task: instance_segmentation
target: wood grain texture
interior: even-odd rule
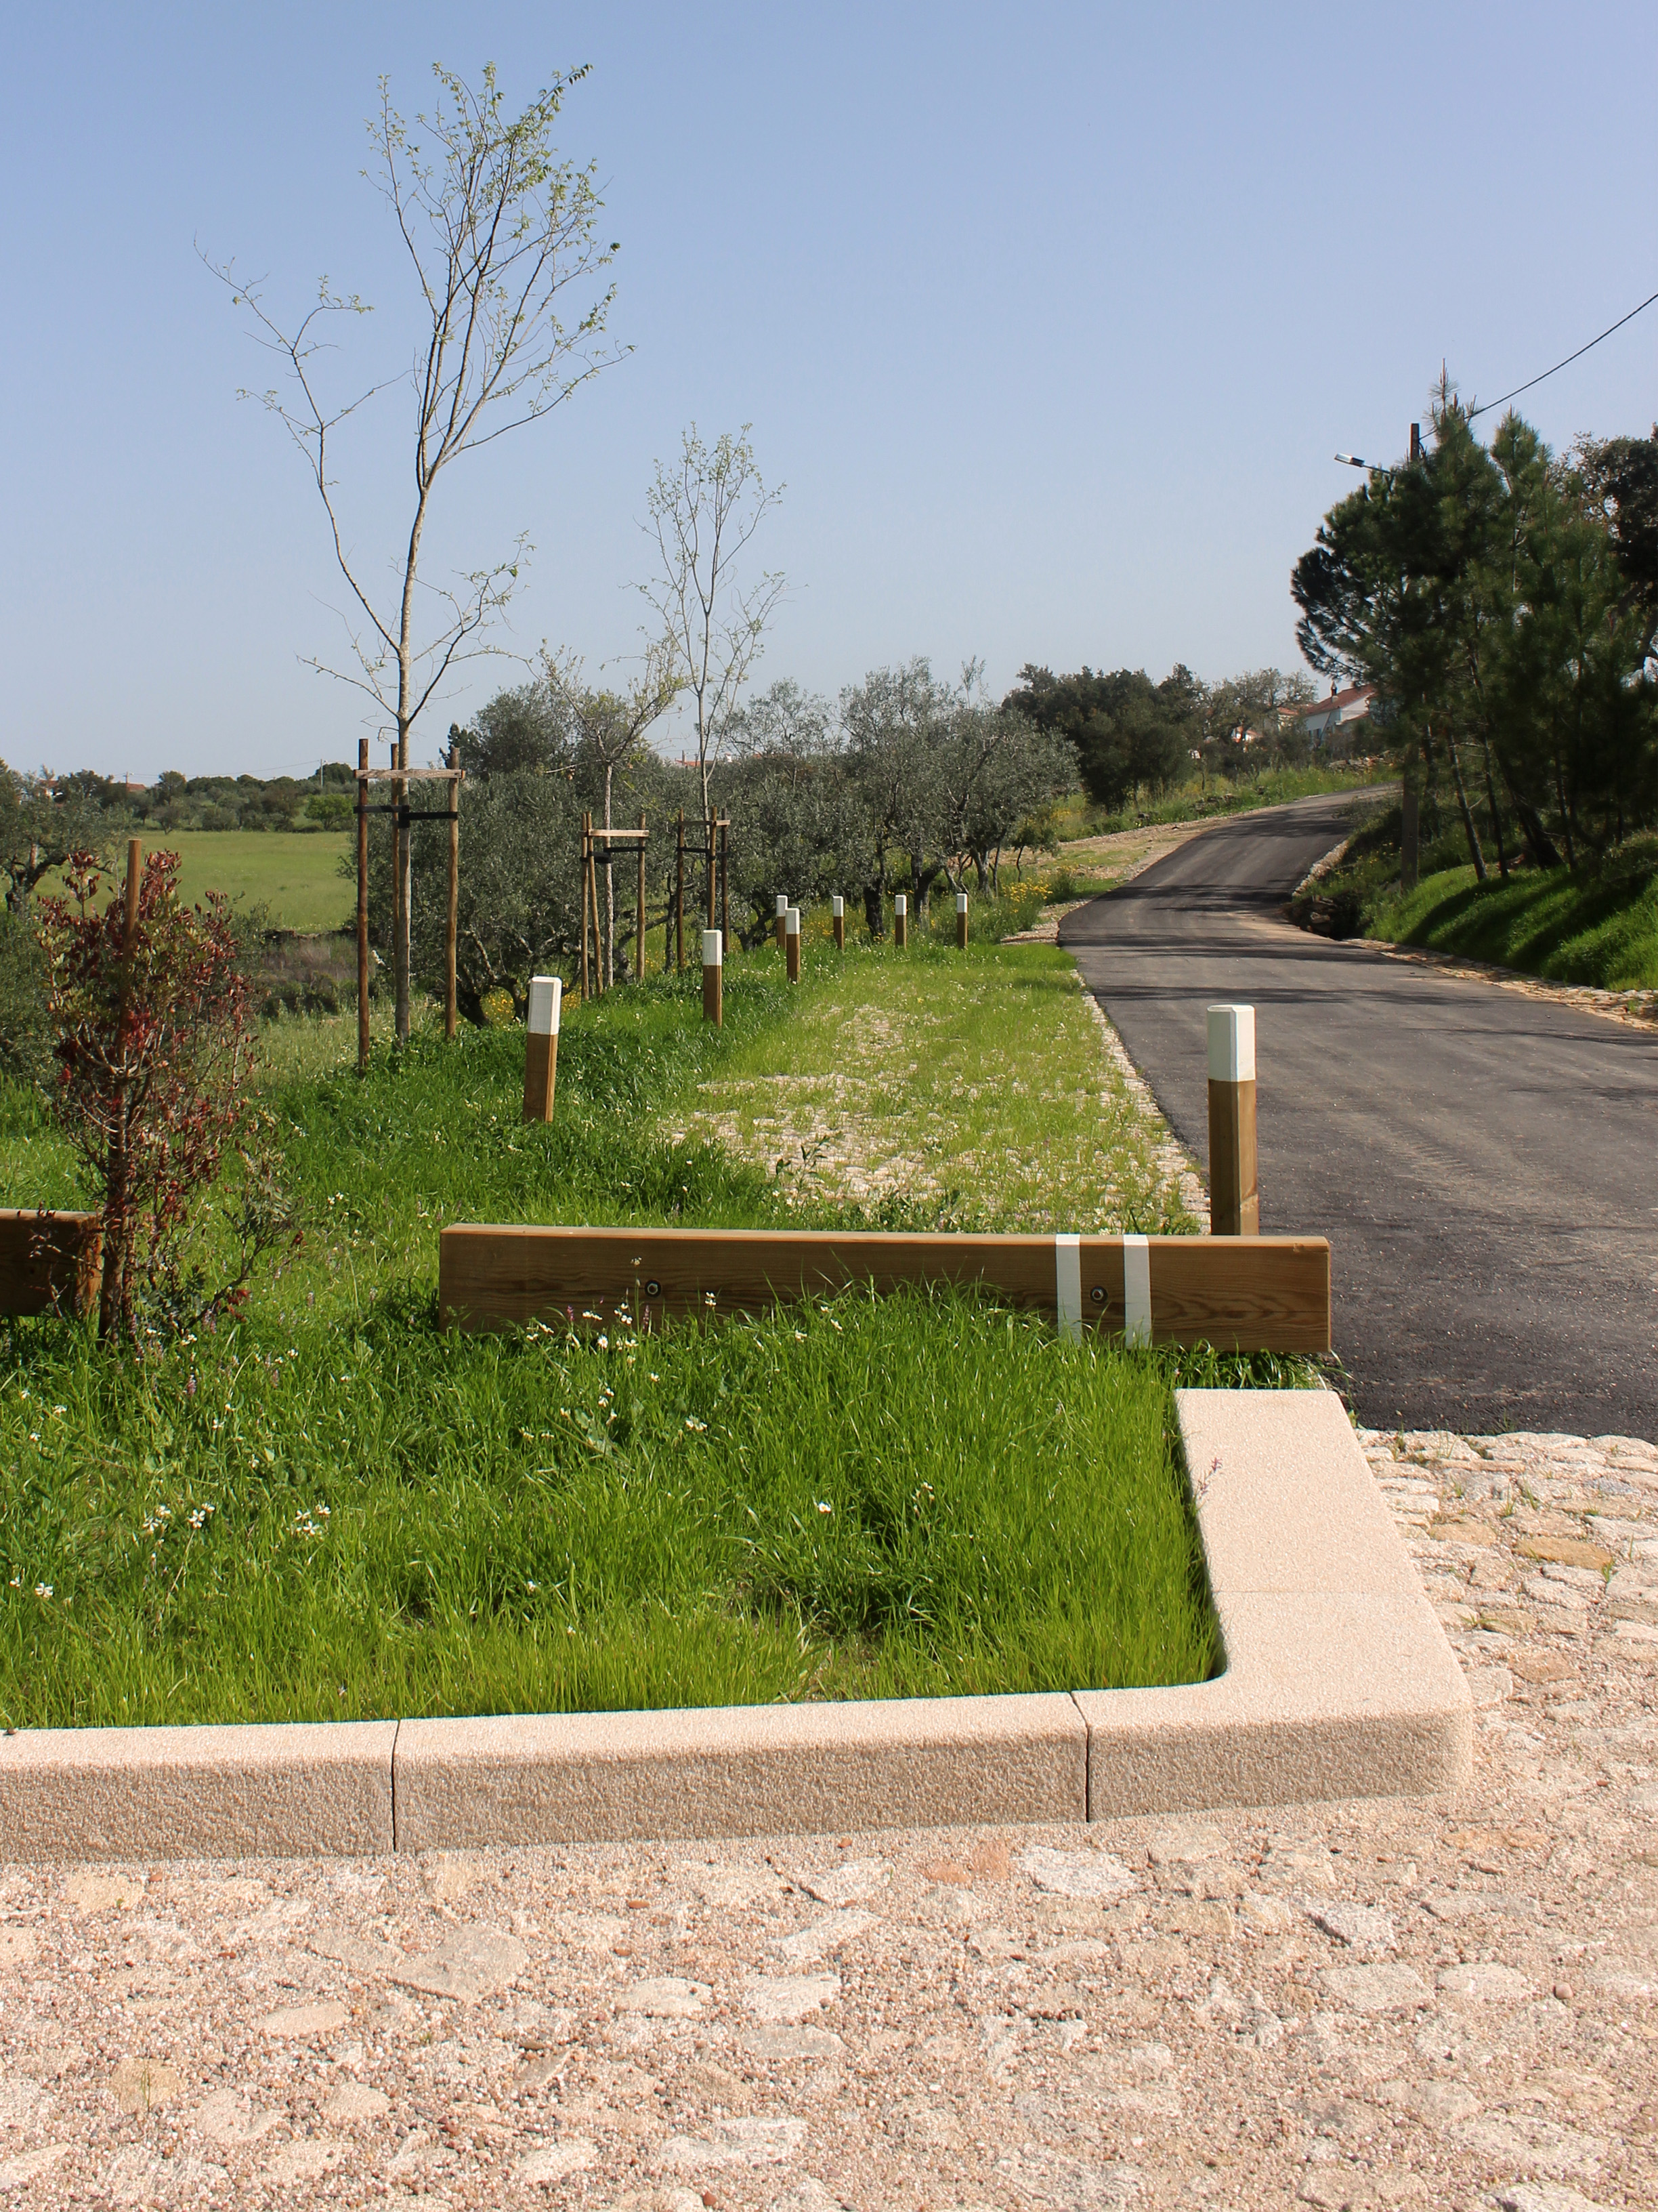
[[[89,1311],[97,1300],[100,1275],[101,1239],[95,1215],[87,1212],[0,1210],[0,1312],[26,1316],[53,1311],[80,1316]]]
[[[1054,1240],[1051,1236],[934,1235],[458,1224],[440,1231],[440,1308],[443,1323],[473,1331],[559,1317],[613,1320],[623,1310],[639,1318],[763,1310],[774,1303],[864,1284],[880,1291],[938,1282],[986,1288],[1020,1307],[1053,1316],[1057,1312]],[[1154,1341],[1210,1342],[1221,1348],[1319,1353],[1330,1348],[1330,1256],[1324,1238],[1153,1237],[1149,1241]],[[1090,1236],[1079,1243],[1083,1321],[1111,1334],[1125,1327],[1122,1240]]]

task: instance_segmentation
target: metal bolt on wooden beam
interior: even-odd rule
[[[801,965],[801,915],[799,907],[788,906],[785,918],[785,940],[787,981],[797,984],[800,981]]]
[[[561,1017],[562,983],[559,976],[537,975],[531,978],[529,990],[523,1110],[523,1121],[549,1122],[553,1117],[558,1039]]]
[[[723,938],[719,929],[707,929],[702,933],[703,1012],[705,1019],[718,1026],[723,1025]]]
[[[1246,1005],[1213,1005],[1207,1008],[1208,1106],[1212,1234],[1227,1237],[1257,1236],[1260,1232],[1260,1204],[1258,1186],[1254,1008]]]

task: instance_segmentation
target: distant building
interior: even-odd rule
[[[1305,705],[1280,709],[1280,724],[1297,724],[1313,747],[1349,746],[1357,733],[1348,726],[1368,718],[1376,692],[1374,686],[1366,685],[1341,690],[1333,689],[1328,697]]]

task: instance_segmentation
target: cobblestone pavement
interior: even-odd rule
[[[1622,1439],[1365,1436],[1363,1441],[1469,1674],[1479,1710],[1474,1779],[1457,1796],[1046,1830],[890,1833],[755,1844],[516,1850],[403,1860],[7,1869],[0,1873],[0,2204],[284,2204],[732,2208],[1311,2206],[1502,2207],[1517,2212],[1658,2203],[1658,1449]]]

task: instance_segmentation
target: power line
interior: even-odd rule
[[[1479,416],[1506,404],[1512,398],[1521,395],[1581,357],[1615,332],[1658,300],[1658,292],[1655,292],[1613,325],[1549,369],[1495,401],[1469,410],[1467,419],[1471,421]]]

